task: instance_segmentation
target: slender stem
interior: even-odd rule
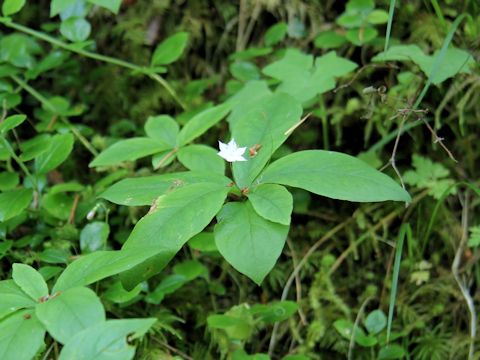
[[[35,89],[22,80],[16,76],[12,74],[11,78],[21,87],[41,103],[50,111],[56,114],[58,114],[56,107],[45,97]],[[98,152],[90,143],[81,133],[78,129],[69,122],[64,116],[60,116],[61,121],[67,125],[72,132],[85,147],[92,155],[97,156]]]
[[[30,172],[27,167],[19,157],[18,157],[8,141],[6,140],[4,136],[0,136],[0,140],[4,146],[10,154],[11,157],[15,160],[22,170],[30,180],[35,189],[38,189],[36,180]]]
[[[5,18],[0,18],[0,23],[8,27],[27,34],[69,51],[89,58],[119,66],[138,72],[147,76],[154,80],[163,86],[172,97],[183,109],[188,108],[180,99],[175,91],[164,78],[157,74],[152,72],[151,68],[140,66],[126,61],[92,52],[81,48],[77,45],[73,44],[69,44],[41,32],[29,28],[11,21]]]

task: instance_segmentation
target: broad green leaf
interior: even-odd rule
[[[85,19],[81,17],[71,17],[61,22],[60,31],[64,37],[73,42],[81,42],[87,40],[91,32],[91,26],[89,22]]]
[[[65,291],[70,288],[88,285],[95,282],[129,269],[151,256],[151,249],[135,249],[133,250],[109,251],[99,251],[86,255],[80,257],[69,265],[59,277],[51,293],[59,291]]]
[[[150,249],[152,257],[140,265],[121,275],[122,281],[126,288],[130,289],[138,283],[160,272],[190,238],[204,229],[211,221],[220,209],[230,188],[227,186],[216,183],[200,183],[187,185],[165,195],[160,196],[155,202],[150,212],[138,222],[122,248],[127,250],[136,249]]]
[[[19,183],[19,176],[17,172],[4,172],[0,173],[0,191],[10,190],[15,188]]]
[[[275,93],[267,98],[261,103],[247,111],[231,125],[232,136],[240,147],[247,147],[247,149],[256,146],[261,146],[257,153],[254,157],[244,154],[248,161],[233,163],[233,170],[235,181],[240,188],[244,188],[249,187],[267,163],[273,153],[287,138],[285,132],[295,124],[300,118],[302,111],[301,105],[293,98],[287,94],[279,93]]]
[[[215,174],[225,174],[225,161],[217,154],[217,150],[205,145],[193,144],[180,149],[177,154],[179,160],[187,169],[194,171],[206,171]]]
[[[37,301],[42,298],[48,295],[48,287],[46,283],[41,274],[36,271],[35,269],[28,265],[18,263],[14,263],[13,266],[12,277],[15,283],[28,295],[33,299]]]
[[[151,64],[154,66],[161,65],[166,65],[172,63],[178,59],[182,54],[187,44],[189,36],[188,32],[179,32],[169,37],[159,44],[155,50],[152,56]]]
[[[0,134],[4,134],[10,130],[13,129],[23,123],[26,119],[26,115],[20,114],[16,115],[13,115],[8,117],[3,120],[3,122],[0,122]]]
[[[42,199],[41,206],[51,215],[57,218],[62,220],[66,220],[69,218],[71,209],[74,203],[74,197],[64,193],[55,193],[57,194],[47,193]]]
[[[287,34],[288,26],[285,22],[280,22],[270,27],[266,32],[264,36],[265,45],[267,46],[271,46],[275,45],[283,40]]]
[[[345,37],[349,41],[355,45],[360,46],[364,44],[368,43],[377,37],[378,33],[378,32],[375,28],[369,27],[364,27],[366,28],[361,28],[349,29],[346,33]]]
[[[274,266],[283,249],[289,229],[289,227],[281,224],[271,222],[259,216],[255,211],[249,202],[230,202],[225,205],[217,217],[218,222],[214,230],[216,244],[219,251],[226,260],[237,270],[250,278],[259,285]]]
[[[242,118],[245,112],[245,109],[250,109],[256,107],[264,101],[268,97],[272,94],[272,92],[265,81],[260,81],[254,80],[248,82],[234,95],[226,101],[232,106],[232,110],[227,119],[231,126],[236,123],[239,118]]]
[[[337,48],[345,44],[346,42],[345,36],[338,33],[334,31],[330,30],[331,31],[326,31],[322,32],[315,38],[314,43],[315,47],[323,49],[326,49]]]
[[[290,192],[283,186],[275,184],[262,184],[256,187],[255,187],[248,193],[248,197],[253,207],[258,214],[265,219],[285,225],[290,225],[291,215],[293,208],[293,198]]]
[[[351,71],[357,67],[355,63],[343,58],[337,57],[335,52],[330,52],[316,59],[314,64],[313,56],[304,54],[297,49],[287,49],[285,56],[281,59],[267,66],[263,69],[263,73],[281,81],[281,84],[278,86],[277,91],[285,92],[302,102],[308,101],[317,95],[332,89],[335,87],[335,77],[341,76]]]
[[[209,252],[218,251],[215,243],[214,234],[211,232],[206,232],[206,231],[198,234],[191,238],[188,242],[188,244],[192,249],[200,251]]]
[[[187,281],[191,281],[199,277],[204,277],[208,276],[208,268],[200,262],[195,260],[186,260],[174,266],[173,271],[174,274],[180,275],[185,277]]]
[[[130,301],[139,295],[143,287],[142,283],[138,284],[135,288],[130,291],[125,290],[122,285],[120,281],[116,281],[102,294],[102,298],[108,300],[112,302],[121,304]]]
[[[368,14],[367,21],[371,24],[383,24],[387,23],[389,15],[387,11],[377,9]]]
[[[96,221],[86,225],[80,233],[80,247],[83,253],[93,252],[105,248],[108,237],[110,231],[108,223]]]
[[[435,60],[439,52],[438,49],[432,56],[424,54],[422,50],[416,45],[397,45],[389,48],[386,52],[382,52],[371,59],[376,62],[387,61],[411,61],[417,64],[424,73],[426,77],[430,77]],[[432,81],[433,84],[438,84],[455,75],[458,73],[470,73],[470,68],[475,62],[474,58],[469,53],[464,50],[455,48],[448,48],[445,53],[445,57],[436,72]]]
[[[23,310],[17,312],[0,322],[0,359],[5,360],[32,360],[37,352],[44,343],[45,330],[32,310]]]
[[[379,310],[375,310],[370,313],[369,314],[365,320],[365,326],[367,330],[370,334],[377,334],[383,330],[386,327],[387,323],[387,319],[383,311]]]
[[[410,202],[412,197],[390,177],[372,168],[361,160],[346,154],[331,151],[315,150],[308,150],[294,153],[286,156],[272,163],[259,177],[261,183],[275,183],[304,189],[316,194],[336,199],[360,202],[368,202],[392,200]]]
[[[35,169],[37,174],[44,174],[56,168],[67,159],[69,155],[73,148],[74,139],[73,134],[67,133],[65,134],[59,134],[52,137],[49,149],[40,155],[35,159]]]
[[[153,155],[151,161],[153,169],[155,170],[166,167],[167,166],[171,164],[176,158],[176,149],[170,149],[172,150],[163,151],[159,153],[157,153]]]
[[[227,103],[225,103],[205,110],[196,115],[191,119],[187,123],[181,130],[178,136],[178,144],[182,146],[187,144],[204,133],[213,126],[225,117],[232,107]]]
[[[2,222],[10,219],[22,213],[23,210],[28,207],[32,200],[33,195],[33,191],[30,189],[21,188],[18,189],[6,191],[0,194],[0,221]]]
[[[78,360],[126,360],[133,359],[135,352],[135,348],[127,343],[126,338],[128,334],[130,340],[143,336],[148,330],[157,320],[156,318],[147,318],[143,319],[133,319],[111,320],[94,325],[78,333],[67,342],[63,348],[60,355],[59,360],[69,360],[73,359]]]
[[[41,154],[46,152],[50,148],[51,142],[51,136],[47,134],[42,134],[26,141],[23,141],[20,145],[21,151],[22,149],[22,153],[19,158],[23,161],[28,161],[33,159]]]
[[[166,277],[160,282],[158,286],[145,297],[145,301],[151,304],[156,304],[156,305],[160,304],[163,300],[165,296],[173,293],[189,281],[184,275],[173,274]]]
[[[231,60],[237,60],[239,61],[244,60],[248,60],[263,56],[270,54],[273,50],[271,47],[258,48],[256,47],[249,47],[248,49],[241,51],[236,52],[230,55],[229,58]]]
[[[2,7],[2,12],[4,16],[9,16],[14,14],[18,12],[22,9],[25,4],[25,0],[4,0]]]
[[[207,319],[208,328],[219,329],[224,331],[230,339],[245,340],[250,338],[255,328],[255,323],[251,314],[251,310],[249,306],[245,304],[241,304],[233,307],[224,314],[222,315],[210,315]]]
[[[63,292],[52,295],[48,300],[37,305],[35,312],[38,318],[53,338],[62,344],[66,343],[77,333],[94,325],[105,321],[105,312],[102,304],[99,299],[93,291],[85,287],[75,287]]]
[[[109,147],[97,156],[89,165],[89,167],[114,166],[126,161],[131,161],[169,149],[168,145],[146,137],[139,137],[119,141]]]
[[[399,345],[395,344],[390,344],[380,349],[378,356],[378,360],[395,359],[402,359],[404,358],[406,353],[404,348]]]
[[[260,78],[260,73],[257,67],[254,63],[245,61],[238,61],[233,63],[228,67],[231,73],[237,80],[243,81],[256,80]]]
[[[87,1],[91,3],[102,7],[107,9],[116,14],[118,14],[121,4],[122,4],[122,0],[89,0]]]
[[[231,180],[222,175],[205,172],[197,172],[190,171],[186,172],[171,173],[155,176],[132,178],[125,179],[118,182],[113,185],[99,196],[116,204],[132,206],[152,205],[155,199],[164,194],[186,185],[205,182],[222,184],[227,187]]]
[[[376,345],[378,341],[375,337],[367,336],[363,330],[359,327],[355,327],[351,321],[343,319],[338,319],[333,324],[334,328],[338,331],[340,335],[344,337],[345,339],[350,340],[353,336],[356,343],[362,346],[366,347],[370,347]]]
[[[65,10],[74,5],[78,1],[76,0],[52,0],[50,6],[50,17],[53,17],[57,15],[61,12]]]
[[[71,181],[73,182],[67,182],[58,184],[51,187],[49,191],[50,194],[56,194],[68,192],[79,192],[83,190],[84,188],[85,187],[77,182]]]
[[[145,127],[145,131],[148,136],[153,139],[159,142],[167,144],[173,149],[177,146],[177,136],[179,132],[179,127],[176,121],[171,117],[167,115],[160,115],[158,116],[152,116],[148,118]]]
[[[13,280],[5,280],[0,282],[0,320],[6,316],[20,309],[33,307],[37,304],[26,294],[22,290]]]
[[[3,36],[0,40],[0,60],[7,62],[17,67],[26,68],[30,68],[34,66],[35,62],[34,54],[35,55],[42,52],[42,48],[38,44],[35,39],[29,36],[18,33],[14,33],[9,35]],[[9,69],[3,68],[4,71]]]

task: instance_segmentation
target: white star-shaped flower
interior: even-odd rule
[[[219,150],[218,155],[225,159],[225,160],[229,162],[244,161],[248,161],[242,156],[245,152],[247,147],[238,147],[238,146],[233,138],[232,138],[230,142],[227,144],[223,143],[219,140],[219,146],[220,152]]]

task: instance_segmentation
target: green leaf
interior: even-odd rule
[[[6,191],[0,194],[0,221],[5,221],[10,219],[22,213],[23,210],[28,207],[32,200],[33,196],[33,191],[30,189],[21,188],[18,189]]]
[[[315,47],[323,49],[326,49],[337,48],[345,44],[346,42],[345,36],[342,35],[334,31],[325,31],[323,32],[322,32],[315,38],[314,43]]]
[[[35,168],[37,174],[44,174],[56,168],[67,159],[69,155],[73,148],[74,138],[72,134],[68,133],[64,134],[59,134],[52,137],[49,149],[45,152],[38,156],[35,160]]]
[[[129,340],[143,336],[148,330],[157,320],[156,318],[146,318],[144,319],[111,320],[94,325],[78,333],[66,343],[61,352],[59,360],[69,360],[73,359],[78,360],[110,360],[114,359],[119,360],[123,360],[132,359],[135,353],[135,348],[127,343],[126,338],[129,334]]]
[[[251,312],[254,316],[259,317],[260,320],[266,323],[273,323],[286,320],[294,314],[298,309],[298,304],[292,301],[281,301],[271,304],[256,304],[252,307]]]
[[[470,235],[468,241],[468,246],[471,247],[479,247],[480,245],[480,226],[474,226],[469,228]]]
[[[104,222],[95,221],[86,225],[80,233],[80,247],[83,253],[92,252],[103,249],[105,248],[108,237],[110,230],[109,225]]]
[[[9,16],[14,14],[18,12],[23,8],[25,4],[25,0],[4,0],[2,7],[2,12],[4,16]]]
[[[129,289],[138,283],[160,272],[190,238],[204,229],[211,221],[220,209],[230,188],[216,183],[199,183],[184,186],[159,197],[156,201],[151,211],[138,222],[124,245],[122,249],[150,249],[152,257],[139,266],[121,275],[123,284]]]
[[[237,270],[247,276],[259,285],[274,266],[282,251],[288,233],[289,227],[281,224],[271,222],[259,216],[255,211],[249,202],[232,202],[225,205],[217,217],[218,222],[214,231],[216,244],[219,251],[226,260]]]
[[[369,314],[365,320],[365,326],[367,330],[370,334],[377,334],[382,331],[386,327],[387,323],[387,319],[383,311],[379,310],[375,310],[370,313]]]
[[[370,347],[376,345],[378,341],[375,337],[371,337],[366,335],[362,329],[358,327],[354,327],[354,324],[350,321],[343,319],[338,319],[333,324],[334,328],[338,331],[340,335],[349,340],[354,336],[354,339],[356,343],[364,347]]]
[[[397,359],[403,359],[406,354],[405,349],[399,345],[394,344],[390,344],[380,349],[378,356],[378,360]]]
[[[172,63],[178,59],[183,53],[188,41],[189,35],[187,32],[179,32],[169,37],[159,44],[153,53],[151,62],[152,66],[162,65],[166,65]]]
[[[49,214],[57,218],[62,220],[66,220],[69,218],[70,212],[74,202],[74,198],[64,193],[60,193],[54,194],[48,193],[43,197],[41,205]]]
[[[15,188],[18,185],[19,181],[19,177],[18,173],[14,172],[4,172],[0,173],[0,191],[10,190]]]
[[[387,11],[376,9],[369,13],[367,17],[367,21],[371,24],[383,24],[387,23],[389,16]]]
[[[360,202],[368,202],[392,200],[410,202],[410,195],[388,176],[372,168],[361,160],[346,154],[336,152],[319,150],[308,150],[294,153],[286,156],[272,163],[260,176],[260,182],[265,183],[276,183],[304,189],[316,194],[336,199]]]
[[[283,40],[287,34],[288,26],[285,22],[280,22],[270,27],[266,32],[264,36],[265,45],[267,46],[271,46],[275,45]]]
[[[0,320],[12,313],[20,309],[33,307],[37,304],[26,294],[22,290],[13,280],[5,280],[0,282]]]
[[[227,119],[230,124],[231,125],[235,124],[238,120],[243,117],[245,113],[245,109],[250,109],[256,107],[272,94],[272,92],[265,81],[252,80],[248,82],[233,96],[226,101],[232,106],[232,110]]]
[[[66,38],[71,41],[76,42],[81,42],[87,40],[91,32],[91,26],[88,21],[81,17],[70,17],[62,22],[60,28],[60,33]]]
[[[176,121],[171,117],[167,115],[160,115],[158,116],[150,116],[147,120],[145,127],[145,131],[148,136],[153,139],[159,142],[167,144],[173,149],[177,146],[177,136],[179,132],[179,127]]]
[[[76,0],[52,0],[50,6],[50,17],[53,17],[57,15],[61,12],[65,10],[74,5],[78,1]]]
[[[0,359],[5,360],[32,360],[37,352],[44,343],[45,330],[34,314],[33,310],[19,311],[0,322]]]
[[[273,222],[277,222],[284,225],[290,225],[291,215],[293,208],[293,198],[289,191],[284,186],[273,184],[262,184],[256,187],[255,187],[248,193],[248,197],[253,207],[258,214],[264,218]]]
[[[102,295],[102,298],[106,299],[112,302],[121,304],[130,301],[139,295],[143,287],[142,283],[138,284],[135,288],[130,291],[125,290],[122,285],[121,281],[117,281],[109,287]]]
[[[189,281],[184,277],[186,276],[176,274],[172,274],[164,278],[156,288],[145,297],[145,301],[149,303],[157,305],[161,303],[165,296],[173,293]]]
[[[16,115],[13,115],[8,117],[3,120],[3,122],[0,122],[0,133],[3,134],[7,133],[9,130],[13,129],[23,123],[26,119],[26,115],[20,114]]]
[[[267,66],[263,69],[263,73],[276,79],[281,80],[281,84],[278,86],[277,91],[281,91],[291,95],[299,101],[306,102],[312,99],[317,95],[333,89],[335,86],[335,77],[342,76],[356,68],[356,64],[344,58],[337,57],[335,52],[330,52],[316,59],[313,65],[313,56],[304,54],[297,49],[287,49],[283,58]]]
[[[126,161],[131,161],[169,149],[169,146],[147,137],[139,137],[119,141],[109,147],[97,156],[89,165],[89,167],[114,166]]]
[[[218,155],[216,150],[210,147],[205,145],[193,144],[180,149],[177,154],[179,160],[187,169],[194,171],[205,171],[217,174],[225,174],[225,161]]]
[[[214,234],[210,232],[202,232],[192,237],[188,242],[188,244],[192,249],[200,251],[209,252],[218,251],[215,242]]]
[[[187,144],[204,133],[209,129],[216,124],[221,120],[227,115],[231,108],[229,104],[225,103],[205,110],[199,113],[189,120],[185,126],[181,130],[178,136],[178,144],[182,146]]]
[[[116,204],[132,206],[152,205],[155,199],[164,194],[171,191],[184,186],[197,183],[216,183],[228,186],[231,180],[222,175],[205,172],[197,172],[190,171],[186,172],[171,173],[155,176],[132,178],[125,179],[118,182],[113,185],[99,196]]]
[[[132,250],[110,251],[99,251],[86,255],[80,257],[72,263],[68,265],[64,271],[59,277],[51,293],[59,291],[66,291],[67,289],[79,286],[84,286],[122,272],[140,263],[151,256],[151,249],[134,249]]]
[[[241,304],[233,307],[224,314],[222,315],[212,315],[207,318],[208,327],[214,329],[220,329],[224,331],[230,339],[245,340],[250,339],[255,327],[255,323],[251,314],[251,310],[249,306],[245,304]]]
[[[105,312],[99,299],[93,291],[85,287],[75,287],[63,292],[53,295],[46,301],[37,305],[35,312],[39,320],[46,328],[49,333],[54,339],[63,344],[67,343],[75,334],[94,325],[105,321]]]
[[[251,80],[256,80],[260,78],[260,73],[257,67],[254,63],[245,61],[239,61],[232,63],[229,67],[231,74],[237,79],[245,82]]]
[[[28,161],[33,159],[41,154],[45,153],[50,148],[51,142],[51,136],[47,134],[42,134],[26,141],[23,141],[20,145],[21,151],[22,149],[22,153],[19,158],[23,161]]]
[[[263,102],[245,112],[242,117],[237,119],[235,123],[231,125],[232,136],[240,147],[245,147],[249,148],[260,145],[261,147],[253,158],[246,155],[247,161],[233,163],[233,172],[236,183],[240,188],[244,188],[249,187],[267,163],[273,153],[288,137],[285,132],[295,124],[300,118],[302,110],[301,105],[293,98],[286,94],[281,93],[277,93],[264,98]]]
[[[28,265],[18,263],[14,263],[13,266],[12,277],[15,283],[28,295],[34,300],[38,301],[40,299],[48,295],[48,287],[45,281],[41,275],[35,269]]]
[[[378,31],[374,28],[370,27],[367,27],[363,28],[357,28],[348,30],[346,34],[346,39],[348,40],[355,45],[360,46],[369,42],[376,38],[378,34]]]
[[[122,0],[89,0],[87,1],[91,3],[102,7],[107,9],[116,14],[118,14],[121,4],[122,4]]]

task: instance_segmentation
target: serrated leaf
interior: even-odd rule
[[[396,183],[393,179],[371,167],[362,161],[346,154],[336,152],[319,150],[308,150],[294,153],[286,156],[269,165],[259,178],[260,183],[274,183],[301,188],[320,195],[336,199],[360,202],[367,202],[393,200],[411,202],[410,195]]]
[[[214,231],[216,244],[219,251],[226,260],[237,270],[247,276],[259,285],[274,266],[283,249],[289,229],[289,227],[281,224],[271,222],[259,216],[255,211],[249,202],[230,202],[225,205],[217,217],[218,222]]]

